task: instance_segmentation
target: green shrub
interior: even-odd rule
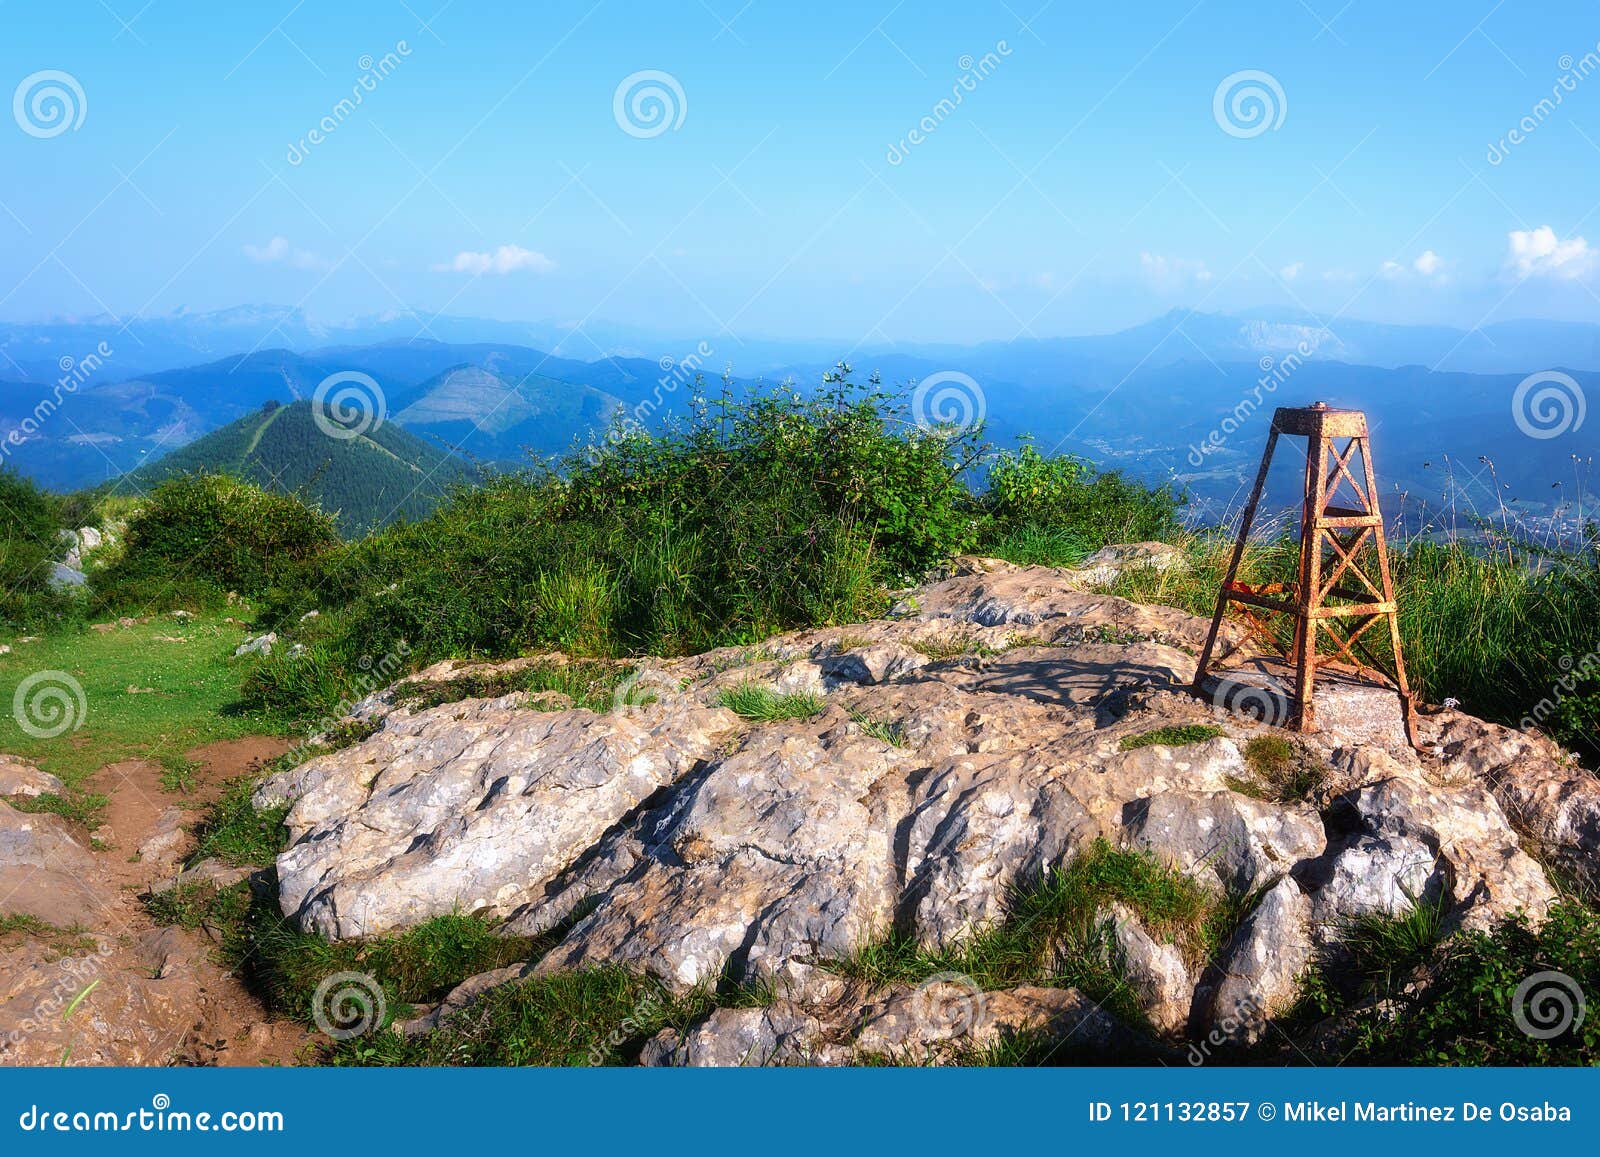
[[[989,551],[1011,559],[1010,551],[1019,552],[1018,561],[1063,565],[1110,543],[1168,538],[1179,530],[1177,511],[1183,500],[1166,487],[1151,489],[1116,472],[1099,472],[1088,460],[1072,455],[1045,456],[1026,441],[1019,451],[1001,453],[989,464],[987,489],[979,501],[985,516],[984,541]]]
[[[247,702],[303,714],[327,708],[385,656],[403,654],[412,668],[445,657],[507,657],[554,648],[589,656],[695,653],[723,645],[744,645],[786,629],[867,618],[888,608],[887,591],[971,544],[973,510],[961,473],[977,454],[977,435],[926,431],[905,420],[898,403],[871,388],[850,386],[841,376],[812,398],[784,390],[700,404],[691,415],[655,433],[617,428],[606,441],[547,470],[537,468],[458,490],[431,516],[287,566],[264,600],[265,625],[294,628],[308,652],[297,662],[274,656],[246,688]],[[299,617],[312,608],[323,615],[301,628]]]
[[[75,619],[78,602],[72,592],[53,590],[50,584],[53,563],[65,550],[59,531],[62,516],[58,501],[10,469],[0,469],[0,629],[11,631],[35,631]]]
[[[294,573],[292,569],[330,550],[338,541],[331,518],[291,497],[271,493],[223,475],[190,475],[163,482],[129,523],[121,556],[93,577],[93,593],[110,610],[148,611],[195,603],[214,604],[228,591],[247,596],[262,595]]]
[[[1468,932],[1440,941],[1436,915],[1425,909],[1391,922],[1367,920],[1351,939],[1355,973],[1367,981],[1353,996],[1338,992],[1324,980],[1311,986],[1311,1000],[1321,1014],[1341,1011],[1352,999],[1369,998],[1347,1015],[1348,1029],[1340,1041],[1338,1058],[1342,1063],[1523,1066],[1595,1064],[1600,1061],[1600,1017],[1568,1018],[1566,1031],[1543,1039],[1525,1032],[1519,1021],[1545,1031],[1560,1027],[1562,995],[1574,1012],[1583,1007],[1583,993],[1594,993],[1600,985],[1600,917],[1579,905],[1565,902],[1552,908],[1548,920],[1536,931],[1521,917],[1505,922],[1490,932]],[[1535,979],[1541,972],[1562,974],[1558,978]],[[1413,977],[1426,974],[1426,984],[1412,985]]]

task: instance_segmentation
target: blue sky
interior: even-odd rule
[[[1465,325],[1515,317],[1600,318],[1600,12],[1591,4],[1379,3],[1375,0],[1099,5],[1037,0],[780,4],[767,0],[505,4],[434,0],[204,4],[165,0],[3,2],[0,89],[15,96],[0,141],[0,319],[289,303],[327,320],[403,307],[511,319],[626,323],[669,334],[969,341],[1107,331],[1182,305],[1210,310],[1305,308],[1352,317]],[[645,70],[668,74],[671,127],[617,119],[623,79]],[[1247,71],[1273,108],[1270,127],[1231,116],[1223,79]],[[65,90],[71,128],[30,104],[34,90]]]

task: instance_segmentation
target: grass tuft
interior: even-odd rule
[[[1122,739],[1119,746],[1121,751],[1130,751],[1149,746],[1184,746],[1201,742],[1224,735],[1223,729],[1214,725],[1193,724],[1189,725],[1164,727],[1140,734],[1127,736]]]
[[[724,689],[717,698],[718,705],[725,707],[744,718],[762,722],[809,718],[821,712],[825,705],[820,697],[811,693],[780,694],[768,688],[755,684],[743,685]]]

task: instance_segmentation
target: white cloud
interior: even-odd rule
[[[325,258],[311,251],[295,248],[284,236],[275,236],[263,246],[248,244],[243,245],[243,252],[249,260],[262,264],[286,264],[296,269],[323,270],[330,268],[330,262]]]
[[[1538,276],[1569,280],[1579,279],[1589,274],[1595,266],[1596,250],[1581,236],[1564,240],[1558,239],[1553,229],[1547,225],[1531,230],[1511,231],[1508,235],[1507,265],[1523,278]]]
[[[1210,282],[1213,276],[1202,261],[1192,260],[1143,252],[1140,257],[1140,265],[1147,277],[1159,288],[1167,289],[1176,288],[1188,282]]]
[[[1417,276],[1428,280],[1435,285],[1443,285],[1447,279],[1444,271],[1446,262],[1435,251],[1426,250],[1407,265],[1393,260],[1384,261],[1378,270],[1378,276],[1384,280],[1397,281]]]
[[[461,251],[451,261],[432,266],[435,271],[470,273],[476,275],[496,274],[501,275],[523,270],[545,273],[555,269],[557,264],[543,254],[512,244],[500,246],[492,252]]]
[[[1300,276],[1304,269],[1304,262],[1296,262],[1280,269],[1279,276],[1286,281],[1291,281],[1295,280]]]

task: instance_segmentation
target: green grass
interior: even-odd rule
[[[977,639],[973,638],[954,637],[946,640],[921,640],[910,642],[910,647],[932,661],[937,662],[947,661],[969,655],[981,657],[990,657],[1000,653]]]
[[[337,972],[367,973],[383,991],[391,1015],[403,1015],[415,1004],[437,1000],[458,984],[473,975],[537,957],[548,945],[548,939],[500,936],[492,923],[474,916],[457,914],[435,917],[399,934],[360,941],[331,942],[300,930],[280,913],[276,899],[253,892],[248,880],[219,890],[204,882],[182,886],[149,898],[145,905],[157,923],[207,929],[218,939],[218,961],[237,973],[271,1011],[311,1024],[313,995],[319,983]]]
[[[853,710],[850,714],[852,719],[864,734],[895,747],[905,747],[907,742],[904,728],[901,724],[876,718],[865,713]]]
[[[208,858],[217,858],[233,866],[248,867],[269,867],[287,844],[287,831],[283,823],[288,807],[257,810],[250,801],[255,780],[239,780],[228,784],[222,795],[208,810],[195,832],[197,845],[189,861],[195,863]]]
[[[1119,746],[1121,751],[1130,751],[1149,746],[1184,746],[1201,742],[1224,735],[1223,729],[1214,725],[1193,724],[1189,725],[1162,727],[1142,734],[1126,736],[1122,739]]]
[[[11,806],[21,812],[36,814],[46,813],[56,815],[73,824],[90,831],[100,826],[106,809],[109,805],[109,798],[102,794],[76,791],[69,791],[66,795],[43,793],[34,797],[22,797],[11,801]]]
[[[1600,666],[1592,658],[1600,650],[1600,563],[1592,546],[1582,553],[1563,554],[1501,542],[1492,550],[1397,538],[1390,541],[1403,647],[1413,688],[1427,703],[1455,697],[1469,713],[1518,728],[1528,719],[1580,754],[1590,766],[1600,766]],[[1177,535],[1169,540],[1183,548],[1188,565],[1159,572],[1147,567],[1124,573],[1110,589],[1135,601],[1173,606],[1204,616],[1211,615],[1232,544],[1227,532]],[[1252,583],[1294,580],[1298,553],[1295,542],[1278,540],[1251,542],[1238,577]],[[1377,659],[1387,660],[1387,643],[1369,632]],[[1287,623],[1282,623],[1279,640],[1287,644]]]
[[[813,693],[780,694],[768,688],[753,683],[725,689],[718,696],[717,703],[744,718],[762,722],[809,718],[823,711],[824,701]]]
[[[983,553],[1020,565],[1031,565],[1064,568],[1076,566],[1100,547],[1089,535],[1077,530],[1055,527],[1023,526],[1011,529],[981,545]]]
[[[1327,778],[1326,770],[1315,756],[1277,735],[1255,736],[1245,744],[1242,754],[1250,773],[1247,778],[1225,776],[1225,782],[1231,790],[1265,801],[1281,803],[1296,803],[1310,799]]]
[[[1148,853],[1119,850],[1100,839],[1070,864],[1013,893],[1003,920],[993,927],[978,929],[944,950],[927,950],[898,932],[831,966],[845,974],[881,984],[915,985],[942,971],[966,974],[986,990],[1030,984],[1078,988],[1128,1022],[1143,1023],[1143,1013],[1119,972],[1102,914],[1110,903],[1120,901],[1137,913],[1145,930],[1159,942],[1175,944],[1192,965],[1211,958],[1237,920],[1237,913],[1183,874],[1174,872]]]
[[[415,710],[471,698],[495,698],[518,691],[534,695],[551,692],[565,696],[573,706],[599,712],[609,711],[614,705],[617,688],[633,674],[634,669],[630,664],[596,660],[568,662],[539,662],[521,670],[502,674],[472,675],[437,682],[412,684],[406,688],[405,701]]]
[[[200,764],[179,753],[166,753],[158,757],[163,769],[160,778],[162,790],[175,794],[189,794],[193,790],[196,776],[200,768]]]
[[[20,914],[0,915],[0,947],[7,947],[20,941],[29,939],[43,943],[50,954],[56,958],[83,954],[96,950],[96,941],[81,927],[61,928],[30,915]]]
[[[27,734],[9,709],[0,712],[0,749],[21,756],[73,785],[105,764],[123,759],[172,757],[212,741],[282,731],[281,723],[263,714],[237,711],[239,678],[248,660],[232,660],[233,649],[247,636],[243,624],[225,622],[220,614],[204,613],[186,621],[160,615],[146,622],[107,631],[80,630],[47,635],[32,643],[13,642],[11,654],[0,656],[0,697],[7,709],[20,682],[39,672],[62,672],[83,690],[79,701],[66,682],[56,677],[35,685],[62,687],[74,700],[71,709],[80,726],[48,739]]]
[[[391,1034],[347,1042],[334,1049],[329,1062],[339,1065],[583,1066],[633,1064],[644,1042],[665,1027],[684,1027],[716,1006],[716,994],[704,988],[673,996],[652,980],[617,967],[607,966],[530,979],[492,990],[455,1017],[442,1029],[412,1042]]]
[[[1556,1029],[1563,996],[1571,1008],[1600,985],[1600,917],[1578,903],[1553,905],[1547,921],[1536,931],[1520,916],[1501,923],[1491,931],[1474,931],[1443,938],[1437,908],[1423,904],[1397,919],[1371,918],[1355,922],[1347,931],[1348,959],[1331,958],[1306,979],[1301,1005],[1290,1027],[1302,1029],[1331,1016],[1342,1027],[1325,1056],[1317,1056],[1316,1035],[1311,1037],[1312,1060],[1332,1063],[1489,1066],[1594,1065],[1600,1062],[1600,1019],[1590,1014],[1549,1039],[1528,1035],[1518,1024],[1517,991],[1538,973],[1559,973],[1569,980],[1540,984],[1525,994],[1519,1011],[1536,1027]],[[1537,992],[1545,993],[1544,1015],[1557,1015],[1543,1020]]]

